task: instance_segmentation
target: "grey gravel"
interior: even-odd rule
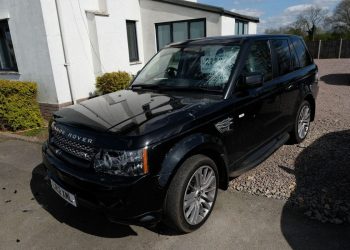
[[[235,179],[230,184],[231,190],[247,192],[254,195],[260,195],[275,199],[288,200],[288,205],[300,209],[308,217],[325,223],[328,222],[336,224],[350,223],[350,66],[350,60],[344,60],[340,63],[335,60],[322,60],[317,62],[320,70],[320,90],[317,102],[317,108],[316,119],[306,140],[298,145],[286,145],[281,148],[259,166]]]

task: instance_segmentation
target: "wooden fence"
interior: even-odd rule
[[[341,40],[323,41],[319,40],[321,41],[306,41],[306,43],[308,47],[310,52],[315,59],[320,59],[341,58],[350,58],[350,40]]]

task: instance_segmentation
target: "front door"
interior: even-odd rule
[[[272,59],[270,47],[268,40],[253,41],[246,59],[244,67],[237,82],[235,91],[232,97],[234,102],[233,107],[234,128],[235,130],[230,139],[232,146],[232,151],[231,158],[233,162],[238,162],[258,148],[271,137],[278,126],[278,120],[281,115],[280,105],[281,101],[281,91],[277,82],[273,80],[273,74]],[[254,88],[247,88],[244,84],[245,77],[251,75],[255,75],[260,74],[264,76],[264,81],[262,85]]]

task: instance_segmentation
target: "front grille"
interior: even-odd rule
[[[97,151],[95,147],[75,141],[72,139],[68,138],[54,130],[52,130],[52,133],[51,142],[54,146],[63,151],[78,158],[90,161],[92,160]]]

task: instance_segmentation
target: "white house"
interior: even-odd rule
[[[95,78],[105,72],[124,70],[134,74],[160,49],[170,43],[189,39],[209,36],[243,34],[256,34],[258,18],[241,15],[218,7],[200,4],[195,1],[173,0],[13,0],[0,0],[0,78],[34,81],[38,83],[39,91],[38,100],[44,114],[87,98],[95,92]]]

